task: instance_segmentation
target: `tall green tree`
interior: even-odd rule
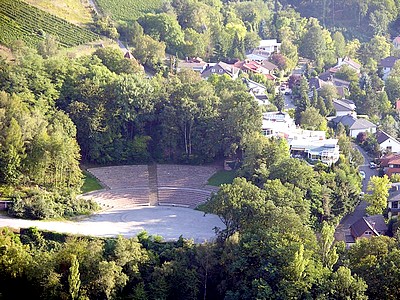
[[[387,199],[389,195],[389,186],[390,182],[389,178],[385,175],[384,177],[372,176],[369,181],[367,191],[373,192],[370,194],[366,194],[365,199],[369,204],[366,210],[370,215],[382,214],[383,210],[387,207]]]
[[[69,289],[69,293],[71,297],[72,300],[78,299],[80,286],[81,284],[79,270],[79,263],[75,255],[71,255],[71,265],[69,269],[68,281]]]

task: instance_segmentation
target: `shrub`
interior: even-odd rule
[[[30,190],[28,194],[24,197],[18,195],[13,198],[13,201],[8,211],[9,215],[21,218],[42,220],[43,219],[57,218],[70,217],[83,214],[88,214],[98,209],[98,205],[94,202],[90,200],[84,200],[69,194],[61,195],[57,193],[53,193],[37,188]]]

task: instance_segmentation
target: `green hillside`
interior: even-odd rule
[[[158,9],[162,6],[162,0],[127,0],[123,1],[115,0],[96,0],[96,2],[103,12],[112,16],[116,20],[135,20],[139,18],[143,14],[148,12],[152,12]]]
[[[61,46],[70,47],[93,41],[100,37],[88,30],[75,25],[48,13],[19,0],[0,0],[0,43],[9,45],[16,40],[23,40],[26,44],[34,46],[48,34],[53,36],[57,39]]]

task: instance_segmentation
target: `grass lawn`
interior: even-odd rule
[[[213,176],[208,179],[208,185],[216,186],[220,186],[222,184],[229,184],[233,182],[233,180],[236,176],[235,175],[235,171],[233,170],[229,171],[221,170],[223,171],[219,171],[213,175]]]
[[[84,183],[81,189],[82,193],[86,193],[92,191],[98,190],[103,188],[103,187],[99,182],[96,177],[85,171],[83,171],[84,175]]]

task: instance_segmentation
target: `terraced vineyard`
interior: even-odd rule
[[[161,8],[163,0],[123,0],[125,1],[117,0],[95,0],[98,5],[103,12],[112,16],[116,20],[135,20],[145,13],[152,12]]]
[[[0,43],[9,45],[16,40],[23,40],[27,45],[35,46],[39,41],[43,40],[45,34],[49,34],[53,36],[57,39],[61,46],[70,47],[93,41],[99,39],[99,36],[88,30],[77,26],[19,0],[0,0]]]

